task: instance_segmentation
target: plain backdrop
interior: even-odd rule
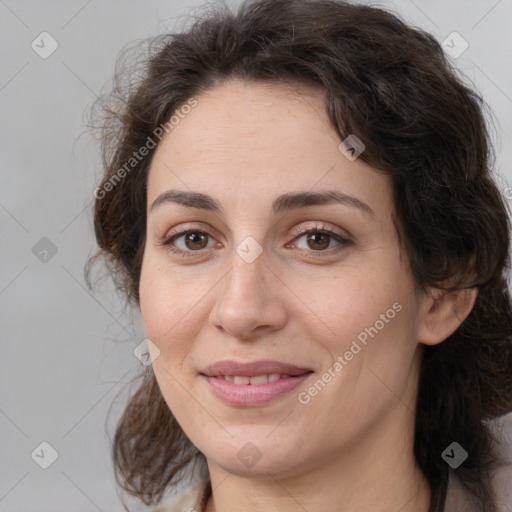
[[[118,52],[128,43],[167,31],[179,30],[202,1],[116,0],[112,1],[86,0],[0,0],[0,117],[1,163],[0,213],[1,235],[0,296],[1,312],[0,405],[0,510],[4,512],[121,511],[110,459],[110,439],[127,394],[117,395],[142,366],[132,351],[145,338],[138,316],[122,309],[123,302],[107,281],[91,293],[84,284],[83,269],[87,257],[95,250],[91,218],[92,192],[101,174],[98,148],[86,131],[84,113],[112,76]],[[398,0],[379,4],[396,9],[408,21],[431,32],[440,42],[456,31],[469,46],[454,62],[481,92],[495,113],[495,139],[500,186],[512,197],[512,144],[512,69],[509,50],[512,46],[512,0]],[[57,49],[49,56],[45,55],[58,43]],[[40,466],[53,461],[46,470]]]

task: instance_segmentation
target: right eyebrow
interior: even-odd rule
[[[198,192],[194,192],[174,190],[171,189],[159,195],[151,205],[150,212],[152,212],[165,203],[176,203],[186,207],[206,210],[218,213],[223,213],[223,209],[218,201],[209,195]]]

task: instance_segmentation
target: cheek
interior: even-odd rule
[[[146,336],[161,350],[161,356],[165,357],[169,350],[175,350],[180,344],[174,342],[183,327],[183,321],[191,310],[193,297],[187,295],[187,289],[180,285],[178,281],[171,278],[168,272],[146,260],[142,269],[139,291],[140,297],[140,309]],[[168,340],[173,340],[172,346]]]
[[[211,308],[211,290],[215,282],[210,275],[200,275],[184,278],[179,269],[170,269],[156,259],[150,257],[143,264],[139,289],[140,297],[140,309],[146,336],[157,346],[160,351],[158,362],[173,374],[181,374],[184,368],[190,370],[189,365],[184,364],[187,358],[192,355],[195,340],[199,338],[200,332],[208,318],[208,308]]]
[[[329,328],[329,333],[315,340],[321,343],[330,356],[330,363],[342,358],[342,366],[338,365],[344,375],[330,390],[337,389],[343,381],[355,391],[361,392],[361,399],[365,398],[365,393],[371,394],[382,385],[374,373],[391,385],[396,384],[398,390],[403,386],[416,349],[415,320],[417,313],[417,304],[412,292],[413,283],[410,275],[398,265],[398,259],[390,259],[360,271],[348,268],[334,279],[328,294],[321,294],[319,289],[313,288],[313,299],[315,310]],[[308,333],[315,338],[315,332]]]
[[[367,267],[363,270],[353,269],[345,269],[330,280],[328,288],[315,285],[310,287],[309,298],[311,309],[318,313],[330,330],[334,331],[333,336],[346,340],[352,338],[377,322],[377,327],[382,330],[382,321],[386,326],[392,324],[399,311],[404,309],[404,299],[409,293],[408,277],[392,267],[378,267],[376,264],[373,268]]]
[[[187,411],[189,395],[185,393],[183,387],[189,388],[189,377],[185,372],[188,368],[186,361],[190,354],[194,339],[197,335],[198,322],[194,320],[194,314],[198,313],[197,295],[171,277],[170,273],[161,267],[151,266],[148,261],[143,267],[139,288],[141,317],[146,336],[158,349],[158,357],[152,357],[153,362],[152,366],[157,381],[167,405],[174,412]]]

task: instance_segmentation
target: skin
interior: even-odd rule
[[[350,162],[338,149],[340,140],[329,123],[321,91],[304,86],[247,82],[235,79],[197,96],[198,105],[169,132],[157,147],[148,176],[147,235],[140,284],[140,308],[147,336],[152,342],[153,369],[164,398],[188,437],[206,457],[214,491],[206,511],[232,512],[243,502],[245,510],[324,512],[343,505],[343,511],[427,512],[431,493],[413,458],[414,405],[423,344],[437,344],[450,335],[470,312],[477,292],[442,293],[437,290],[418,291],[407,261],[401,252],[393,221],[392,189],[388,178],[359,159]],[[257,360],[272,359],[312,369],[314,373],[292,393],[258,407],[234,407],[216,398],[200,374],[206,366],[221,359]],[[274,215],[270,208],[275,197],[288,192],[338,190],[369,205],[374,215],[347,204],[315,205]],[[397,302],[402,308],[306,405],[298,400],[349,348],[363,330],[374,325]],[[151,211],[153,200],[169,189],[207,193],[221,203],[223,214],[168,202]],[[179,227],[208,233],[204,240],[187,244],[184,235],[173,244],[192,256],[180,257],[161,244]],[[321,229],[323,225],[353,242],[345,245],[329,237],[316,243],[291,230]],[[248,235],[254,238],[264,251],[250,264],[235,251]],[[241,462],[236,454],[250,441],[262,456],[250,469]]]

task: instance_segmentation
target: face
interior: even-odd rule
[[[153,369],[166,402],[188,437],[210,462],[232,473],[290,475],[328,464],[367,440],[386,444],[394,431],[407,427],[417,386],[419,354],[417,338],[419,301],[407,262],[402,256],[393,222],[392,189],[388,178],[358,159],[351,160],[339,150],[340,141],[328,120],[321,91],[275,84],[251,83],[235,80],[197,96],[197,105],[175,125],[157,147],[148,176],[147,236],[140,283],[140,308],[147,337],[152,341]]]

